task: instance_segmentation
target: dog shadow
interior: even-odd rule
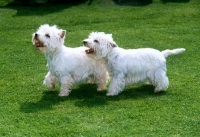
[[[105,96],[105,92],[103,93],[104,92],[99,93],[95,92],[97,88],[96,85],[92,85],[85,84],[77,86],[73,88],[72,87],[72,91],[69,96],[65,97],[58,97],[59,91],[60,90],[52,91],[47,90],[42,92],[43,95],[40,100],[36,102],[28,100],[21,104],[20,110],[25,113],[32,113],[40,111],[51,110],[53,109],[53,106],[58,105],[62,102],[66,101],[74,101],[87,100],[91,101],[91,99],[95,97],[95,95],[102,96],[102,97]],[[94,102],[92,100],[93,105],[94,104],[95,100]],[[99,101],[101,99],[100,97]]]
[[[37,111],[51,110],[53,106],[59,104],[61,102],[65,101],[66,99],[67,98],[62,98],[58,97],[58,92],[56,91],[43,91],[43,95],[41,99],[40,100],[36,102],[27,100],[26,102],[22,103],[20,109],[23,112],[28,113],[39,112]]]
[[[144,85],[136,86],[132,86],[127,88],[117,96],[106,96],[106,91],[100,92],[96,92],[97,86],[95,85],[82,84],[72,89],[72,91],[69,96],[65,97],[58,97],[59,91],[44,91],[43,94],[42,98],[37,102],[31,102],[27,101],[22,104],[20,110],[25,113],[32,113],[40,111],[51,110],[53,109],[53,106],[57,105],[64,101],[69,102],[73,101],[75,106],[78,107],[103,107],[110,104],[108,103],[123,100],[132,99],[132,100],[149,98],[153,98],[164,95],[167,93],[164,91],[155,94],[153,91],[154,90],[153,86]]]
[[[91,95],[91,93],[87,92],[86,93],[85,95],[88,96],[90,93],[91,97],[86,98],[83,96],[81,100],[76,101],[75,106],[80,107],[103,107],[110,104],[108,103],[111,102],[116,102],[118,101],[131,99],[134,100],[138,99],[153,98],[165,95],[168,92],[163,91],[155,94],[153,91],[154,91],[154,87],[153,86],[145,85],[144,84],[142,85],[131,86],[127,88],[126,87],[124,91],[120,93],[116,96],[106,96],[107,91],[101,92],[95,92]],[[96,87],[95,89],[94,87],[94,91],[95,91]]]

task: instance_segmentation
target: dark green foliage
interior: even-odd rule
[[[121,5],[126,5],[139,6],[144,6],[150,4],[154,3],[153,2],[153,0],[114,0],[115,3]]]
[[[160,0],[164,3],[172,2],[177,3],[183,3],[191,1],[189,0]]]
[[[36,5],[51,4],[57,4],[55,5],[59,4],[74,5],[75,5],[86,2],[88,0],[15,0],[11,3],[9,4],[12,5],[16,5],[27,6]]]

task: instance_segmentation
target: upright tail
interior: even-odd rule
[[[175,55],[183,52],[186,50],[183,48],[176,48],[178,49],[169,50],[169,49],[162,51],[163,54],[165,58],[171,55]]]

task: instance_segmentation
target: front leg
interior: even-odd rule
[[[43,83],[45,85],[49,88],[51,89],[49,90],[54,90],[55,89],[56,77],[54,74],[49,71],[46,75],[44,80]]]
[[[66,76],[62,76],[60,79],[61,87],[60,91],[59,96],[68,96],[71,91],[70,89],[74,82],[73,81],[73,80],[70,75]]]
[[[109,75],[107,71],[106,65],[102,62],[98,62],[98,63],[94,69],[94,78],[95,82],[97,85],[97,91],[100,92],[105,90],[106,88],[107,82],[108,84]]]
[[[117,95],[121,92],[122,92],[125,86],[125,79],[124,75],[119,73],[120,74],[115,74],[113,75],[111,83],[109,87],[108,93],[105,95],[109,96],[112,96]]]

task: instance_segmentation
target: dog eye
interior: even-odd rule
[[[48,34],[44,35],[49,38],[50,38],[50,35]]]
[[[98,40],[94,40],[94,42],[99,43],[99,41]]]

